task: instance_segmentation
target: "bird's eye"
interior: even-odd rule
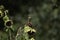
[[[9,20],[5,22],[5,26],[9,28],[13,23],[11,20]]]
[[[8,26],[11,26],[11,21],[9,21],[5,24]]]

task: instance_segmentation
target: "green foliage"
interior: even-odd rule
[[[59,10],[60,10],[60,1],[59,0],[24,0],[22,1],[22,0],[15,1],[14,2],[12,0],[10,1],[10,0],[8,1],[9,4],[12,4],[12,6],[11,5],[8,5],[9,7],[7,7],[10,10],[10,15],[9,14],[10,17],[13,21],[14,22],[13,29],[14,29],[14,32],[13,31],[14,39],[16,37],[19,28],[22,27],[23,28],[25,23],[26,25],[27,17],[28,17],[28,15],[32,17],[32,20],[31,20],[33,25],[33,28],[35,28],[37,32],[36,33],[35,35],[37,36],[35,38],[36,40],[60,40],[60,11]],[[20,40],[20,39],[23,40],[24,38],[21,39],[22,35],[20,37],[18,37],[18,40]],[[20,31],[19,34],[23,34],[23,32]],[[17,5],[15,6],[15,4]],[[15,9],[15,7],[17,8]],[[17,10],[19,10],[19,12]],[[13,11],[13,10],[15,10]],[[14,13],[12,14],[12,13]],[[11,15],[13,15],[11,16]],[[15,7],[14,7],[15,6]],[[17,7],[16,7],[17,6]]]

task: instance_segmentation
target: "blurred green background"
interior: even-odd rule
[[[8,14],[10,18],[11,19],[13,20],[14,25],[13,25],[14,33],[13,33],[15,35],[19,27],[23,27],[25,23],[27,22],[27,18],[28,18],[28,16],[31,16],[32,18],[31,21],[34,27],[33,28],[35,28],[38,31],[36,32],[36,40],[60,40],[60,0],[0,0],[0,5],[4,5],[5,6],[5,9],[9,10],[9,14]],[[0,33],[0,40],[9,40],[7,39],[8,35],[6,33],[3,32],[3,33],[2,32]],[[4,34],[4,35],[3,35]]]

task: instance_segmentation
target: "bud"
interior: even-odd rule
[[[0,19],[3,15],[3,14],[1,10],[0,11]]]
[[[5,15],[4,10],[5,10],[3,5],[0,5],[0,18],[4,17]]]
[[[3,10],[4,8],[4,6],[2,5],[0,5],[0,10]]]
[[[31,22],[31,18],[32,17],[28,16],[28,22]]]

